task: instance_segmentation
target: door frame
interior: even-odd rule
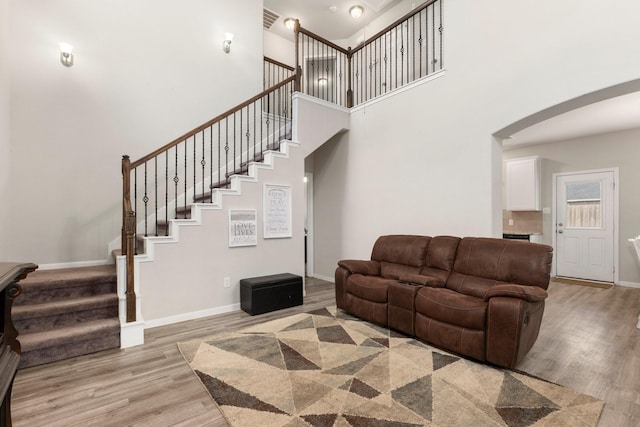
[[[306,225],[307,230],[306,249],[307,253],[306,274],[309,277],[314,277],[315,272],[314,263],[314,220],[313,216],[314,210],[313,176],[313,174],[306,171],[304,175],[305,181]]]
[[[613,284],[619,284],[619,167],[613,167],[607,168],[555,173],[552,174],[552,200],[551,223],[552,245],[554,253],[557,253],[557,227],[556,223],[557,205],[557,182],[559,177],[606,172],[612,172],[614,181],[613,202],[613,217],[614,221],[613,230],[613,269],[614,267]],[[551,273],[553,277],[557,277],[557,267],[556,258],[554,255],[552,263],[552,268]]]

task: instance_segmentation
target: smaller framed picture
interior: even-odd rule
[[[257,215],[255,209],[229,209],[229,247],[250,246],[257,246]]]
[[[264,238],[283,238],[292,237],[292,193],[290,185],[282,185],[264,184],[264,203],[263,207],[264,213]]]

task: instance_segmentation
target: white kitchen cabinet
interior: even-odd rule
[[[505,160],[506,197],[506,210],[515,211],[532,211],[541,209],[540,196],[540,158],[536,156],[532,157],[520,158]]]

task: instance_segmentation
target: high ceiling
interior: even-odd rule
[[[284,19],[290,17],[299,19],[303,27],[327,39],[334,41],[350,38],[369,23],[394,6],[402,0],[264,0],[264,9],[276,14],[277,18],[268,30],[284,38],[293,39],[293,33],[284,27]],[[585,106],[556,116],[536,124],[513,134],[504,143],[505,149],[540,143],[546,143],[640,127],[640,92],[635,92]],[[364,6],[364,14],[358,19],[351,18],[348,10],[355,5]],[[414,4],[421,4],[423,0],[417,0]]]
[[[371,21],[399,2],[401,0],[264,0],[264,8],[279,16],[269,30],[283,37],[292,39],[292,33],[284,27],[284,19],[290,17],[298,19],[303,27],[331,41],[349,38]],[[352,18],[349,13],[349,9],[357,4],[364,8],[364,14],[356,19]]]

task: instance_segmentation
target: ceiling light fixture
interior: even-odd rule
[[[327,83],[327,78],[325,77],[322,77],[318,78],[318,84],[322,85],[326,85]]]
[[[71,67],[74,63],[73,48],[70,44],[66,43],[60,43],[60,60],[63,65],[67,67]]]
[[[295,27],[295,19],[293,18],[286,18],[284,21],[284,26],[289,30],[293,30]]]
[[[359,18],[364,13],[364,9],[363,7],[359,5],[352,6],[349,10],[350,15],[355,19]]]
[[[234,37],[232,33],[225,33],[223,43],[223,51],[226,53],[230,53],[230,48]]]

